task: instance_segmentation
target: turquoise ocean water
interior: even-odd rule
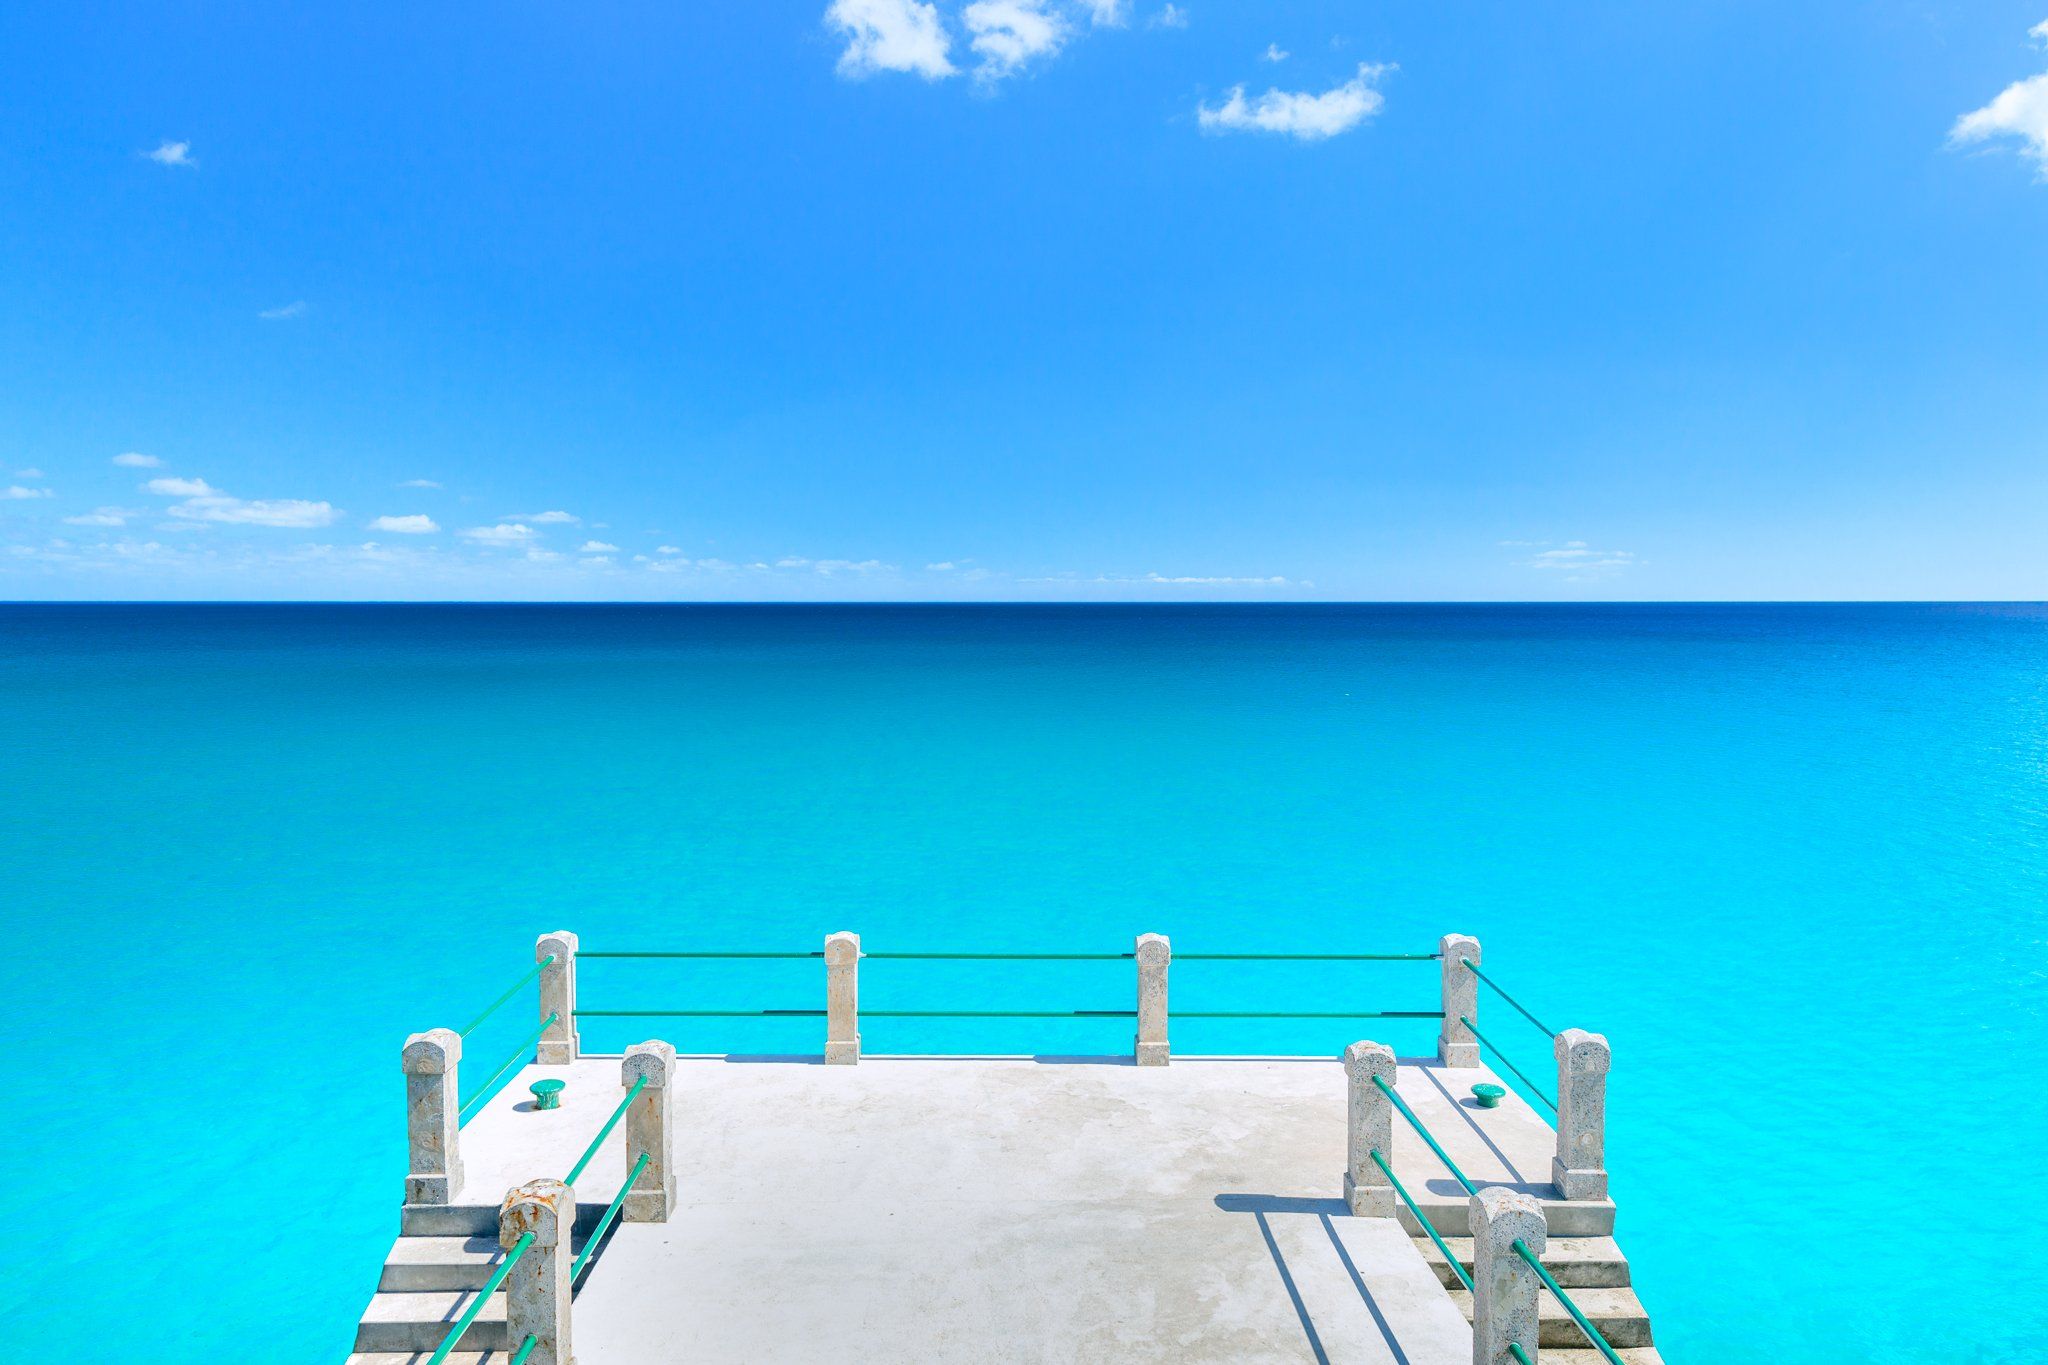
[[[1604,1030],[1615,1046],[1609,1147],[1623,1243],[1674,1362],[2036,1360],[2048,1335],[2048,1256],[2031,1222],[2048,1028],[2048,609],[2033,606],[897,607],[0,606],[0,903],[7,908],[14,1100],[5,1132],[19,1194],[3,1252],[11,1360],[326,1360],[343,1353],[395,1224],[403,1163],[398,1044],[414,1028],[461,1025],[529,965],[535,933],[566,926],[589,947],[816,947],[827,930],[857,929],[869,947],[1124,950],[1137,931],[1169,932],[1179,950],[1427,951],[1449,929],[1480,935],[1490,969],[1549,1023]],[[1177,964],[1173,1000],[1181,1008],[1431,1008],[1432,964],[1271,967]],[[1127,965],[872,964],[863,1002],[940,1009],[975,988],[1016,1007],[1128,1007]],[[816,1007],[823,985],[813,963],[587,964],[582,1004]],[[871,1050],[1119,1051],[1129,1042],[1124,1021],[868,1022]],[[1178,1023],[1180,1050],[1333,1052],[1361,1033],[1424,1051],[1427,1025]],[[664,1021],[658,1032],[688,1050],[816,1051],[819,1022]],[[1488,1033],[1544,1068],[1547,1042],[1487,996]],[[531,1024],[525,999],[470,1039],[471,1056],[496,1058]],[[610,1049],[651,1030],[590,1020],[586,1044]]]

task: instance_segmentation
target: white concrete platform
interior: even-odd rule
[[[1351,1217],[1343,1204],[1346,1078],[1336,1059],[1179,1059],[1160,1069],[1108,1058],[869,1058],[854,1066],[825,1066],[816,1058],[679,1058],[676,1087],[678,1206],[668,1223],[619,1225],[584,1277],[573,1311],[580,1365],[671,1361],[1312,1361],[1466,1365],[1471,1333],[1460,1307],[1399,1222]],[[527,1178],[563,1175],[622,1095],[617,1057],[588,1057],[566,1067],[528,1067],[462,1131],[466,1178],[455,1208],[406,1224],[415,1233],[488,1232],[504,1191]],[[1554,1232],[1602,1236],[1612,1228],[1612,1204],[1563,1204],[1549,1181],[1552,1129],[1512,1093],[1497,1110],[1478,1110],[1468,1088],[1493,1074],[1404,1058],[1397,1088],[1474,1182],[1523,1188],[1551,1205]],[[1397,1114],[1393,1165],[1447,1236],[1466,1232],[1465,1192]],[[622,1127],[610,1136],[576,1191],[584,1226],[615,1192],[627,1166]],[[568,1079],[562,1110],[533,1111],[526,1085],[545,1075]]]

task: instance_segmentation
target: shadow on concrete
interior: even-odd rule
[[[1269,1223],[1269,1215],[1311,1216],[1317,1219],[1397,1365],[1409,1365],[1409,1358],[1338,1233],[1333,1218],[1350,1214],[1343,1199],[1252,1194],[1219,1194],[1212,1201],[1221,1212],[1252,1213],[1266,1247],[1316,1359],[1326,1365],[1329,1358]]]
[[[1410,1365],[1409,1359],[1338,1234],[1335,1226],[1328,1214],[1320,1215],[1320,1220],[1340,1260],[1364,1303],[1383,1339],[1398,1365]]]
[[[1318,1365],[1330,1365],[1330,1360],[1283,1255],[1274,1237],[1265,1212],[1254,1210],[1253,1214],[1266,1247],[1307,1339]]]
[[[1524,1173],[1519,1170],[1505,1152],[1474,1117],[1474,1113],[1479,1112],[1476,1105],[1469,1107],[1457,1096],[1453,1095],[1435,1071],[1425,1069],[1424,1074],[1432,1086],[1451,1103],[1471,1131],[1492,1151],[1503,1167],[1513,1177],[1512,1181],[1498,1182],[1477,1182],[1483,1185],[1497,1183],[1528,1193],[1538,1193],[1536,1187]]]

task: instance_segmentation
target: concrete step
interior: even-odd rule
[[[481,1289],[501,1263],[503,1254],[495,1234],[486,1236],[458,1237],[403,1236],[397,1239],[386,1258],[378,1286],[378,1292],[464,1291]],[[571,1254],[580,1254],[586,1239],[580,1236],[572,1239]]]
[[[1593,1287],[1570,1291],[1575,1302],[1614,1348],[1652,1346],[1649,1315],[1632,1289],[1624,1287]],[[1550,1348],[1590,1348],[1581,1329],[1547,1289],[1539,1294],[1538,1342],[1544,1360],[1551,1360]],[[1461,1288],[1448,1292],[1468,1321],[1473,1317],[1472,1295]]]
[[[1591,1347],[1575,1348],[1541,1348],[1539,1355],[1540,1365],[1603,1365],[1607,1358]],[[1655,1347],[1641,1347],[1631,1348],[1617,1347],[1617,1352],[1626,1365],[1664,1365],[1663,1358]]]
[[[471,1304],[475,1294],[463,1291],[375,1293],[360,1319],[355,1345],[356,1352],[430,1352],[436,1348]],[[493,1294],[458,1343],[458,1347],[471,1352],[506,1350],[506,1298],[502,1291]]]
[[[449,1237],[496,1236],[501,1205],[494,1203],[441,1205],[402,1204],[400,1235],[408,1237]],[[587,1236],[602,1216],[608,1204],[578,1202],[575,1235]]]
[[[1631,1273],[1625,1256],[1612,1238],[1600,1237],[1587,1238],[1551,1237],[1541,1260],[1547,1270],[1567,1289],[1578,1287],[1619,1287],[1631,1284]],[[1416,1246],[1446,1289],[1460,1286],[1442,1253],[1428,1237],[1416,1238]],[[1473,1271],[1474,1241],[1467,1237],[1448,1237],[1444,1239],[1468,1275]]]
[[[346,1358],[344,1365],[427,1365],[432,1355],[431,1350],[395,1352],[355,1352]],[[455,1351],[445,1357],[446,1365],[505,1365],[512,1353],[508,1351],[491,1350],[487,1351]]]
[[[1615,1205],[1609,1200],[1565,1200],[1537,1196],[1543,1210],[1551,1237],[1609,1237],[1614,1233]],[[1439,1234],[1447,1239],[1471,1237],[1469,1197],[1446,1178],[1434,1189],[1410,1191]],[[1413,1237],[1427,1236],[1407,1204],[1397,1202],[1395,1217]],[[1555,1189],[1545,1184],[1541,1190]]]

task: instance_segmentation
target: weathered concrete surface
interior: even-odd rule
[[[687,1358],[741,1361],[1314,1361],[1466,1365],[1470,1328],[1406,1235],[1392,1220],[1351,1218],[1342,1200],[1347,1096],[1342,1065],[1330,1061],[1178,1060],[1169,1068],[1006,1059],[869,1058],[856,1067],[682,1059],[677,1066],[679,1204],[668,1223],[620,1226],[575,1300],[578,1358],[589,1365]]]

